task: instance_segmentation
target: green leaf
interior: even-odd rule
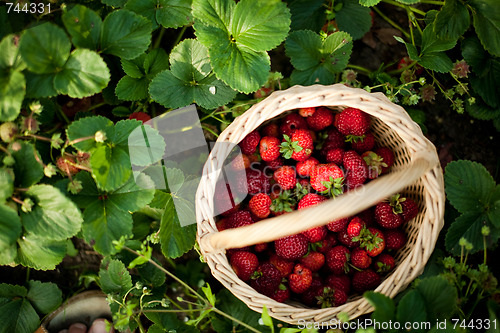
[[[456,39],[464,34],[470,25],[470,18],[468,9],[461,1],[455,0],[447,0],[444,5],[438,13],[434,22],[433,30],[438,38]]]
[[[473,23],[477,34],[484,48],[493,55],[500,56],[500,8],[496,0],[471,0],[466,3],[473,8],[472,14],[473,16]]]
[[[193,16],[195,17],[206,25],[220,29],[228,32],[228,27],[230,23],[233,11],[236,6],[235,1],[225,0],[193,0],[192,4],[193,12]]]
[[[164,155],[166,144],[164,139],[157,130],[148,125],[142,125],[133,130],[128,137],[128,145],[130,160],[133,165],[146,166],[153,164],[161,160]]]
[[[483,165],[471,161],[462,160],[449,163],[445,169],[445,188],[447,197],[450,202],[459,212],[466,213],[474,212],[481,213],[489,203],[490,196],[495,187],[495,182],[492,177]]]
[[[44,74],[37,74],[29,72],[25,72],[26,78],[26,96],[32,98],[39,98],[52,97],[58,94],[54,86],[53,79],[54,81],[54,73]]]
[[[127,75],[133,78],[140,78],[144,77],[145,73],[144,72],[144,62],[146,55],[147,54],[141,54],[141,55],[133,59],[128,60],[124,59],[121,59],[121,62],[122,68],[126,74]]]
[[[421,1],[419,0],[395,0],[398,2],[409,5],[418,3]]]
[[[19,42],[19,51],[29,70],[35,73],[40,74],[55,73],[63,68],[70,54],[71,44],[63,29],[52,23],[44,23],[24,31]]]
[[[201,288],[207,299],[212,306],[215,306],[216,298],[214,294],[213,294],[210,286],[207,282],[207,285]]]
[[[61,94],[66,94],[73,98],[81,98],[93,95],[99,92],[106,87],[110,79],[110,72],[104,60],[96,53],[92,51],[84,49],[77,49],[72,52],[62,71],[58,72],[54,79],[54,88]]]
[[[17,71],[13,71],[0,78],[0,94],[2,97],[0,100],[0,121],[12,121],[18,117],[25,95],[26,89],[26,83],[24,75]]]
[[[102,260],[101,267],[99,273],[100,282],[101,288],[105,293],[110,294],[125,294],[128,290],[132,288],[132,282],[131,277],[128,271],[125,266],[122,262],[118,260],[114,260],[107,257]]]
[[[102,131],[109,137],[114,131],[113,122],[107,118],[100,116],[94,116],[92,117],[85,117],[71,123],[67,130],[67,136],[70,141],[85,138],[90,138],[73,144],[74,147],[81,151],[89,152],[100,145],[94,141],[95,132]]]
[[[376,5],[382,0],[359,0],[359,3],[364,6],[369,7],[371,7]]]
[[[427,321],[427,316],[425,304],[425,301],[422,296],[419,292],[415,290],[411,290],[406,294],[402,297],[398,304],[396,317],[398,322],[403,323],[421,323]],[[425,332],[425,329],[415,330],[413,331],[417,332]]]
[[[0,298],[0,321],[2,324],[0,328],[0,333],[27,333],[36,331],[40,322],[39,317],[29,301],[24,298],[10,300],[5,298]]]
[[[177,258],[191,249],[194,245],[196,237],[196,224],[192,224],[187,226],[181,227],[179,220],[179,214],[193,214],[194,206],[181,198],[176,198],[177,202],[175,205],[171,194],[168,194],[168,198],[165,209],[161,219],[160,230],[159,229],[160,242],[163,254],[168,258]]]
[[[346,66],[350,56],[352,49],[351,37],[345,32],[339,32],[329,35],[324,42],[319,35],[311,31],[305,30],[291,32],[285,43],[286,53],[291,59],[292,64],[296,69],[292,74],[292,81],[296,84],[310,85],[315,83],[324,84],[329,84],[333,83],[335,73],[341,72]]]
[[[13,285],[4,283],[0,283],[0,298],[10,298],[8,299],[19,297],[26,297],[28,292],[26,288],[22,286],[17,285]]]
[[[493,195],[492,196],[492,201],[487,212],[489,220],[490,220],[491,224],[500,229],[500,185],[497,185],[497,186]]]
[[[144,77],[139,79],[136,79],[126,75],[127,76],[122,77],[116,86],[115,91],[116,95],[120,100],[129,101],[137,101],[149,98],[148,92],[148,88],[151,81]]]
[[[231,292],[224,288],[219,292],[217,294],[218,308],[226,313],[230,313],[233,317],[255,328],[259,331],[263,331],[265,329],[259,324],[259,320],[261,316],[258,312],[253,311],[244,303],[233,295]],[[238,322],[231,321],[232,326],[230,331],[238,331],[237,329],[233,329],[239,326]]]
[[[33,145],[27,142],[20,142],[21,148],[17,151],[12,151],[12,155],[15,160],[14,170],[15,178],[14,177],[16,186],[20,187],[27,188],[34,184],[38,182],[42,179],[44,175],[43,171],[43,167],[40,163],[41,159],[38,153],[35,149]]]
[[[487,213],[467,212],[457,218],[450,226],[446,234],[445,243],[447,250],[455,255],[461,255],[461,247],[458,243],[462,237],[472,244],[474,248],[469,252],[474,253],[483,249],[483,237],[481,233],[481,228],[487,224],[488,218]]]
[[[66,29],[72,38],[72,43],[77,47],[86,48],[91,50],[95,50],[98,48],[102,25],[102,21],[98,14],[92,10],[82,5],[74,5],[71,9],[65,12],[62,16],[63,23]]]
[[[127,0],[101,0],[102,3],[112,7],[119,8],[123,7],[126,4]]]
[[[102,52],[118,56],[125,59],[131,59],[135,58],[145,51],[149,45],[151,40],[151,24],[147,19],[128,10],[117,10],[112,12],[104,19],[100,41]]]
[[[490,322],[491,323],[495,323],[495,325],[490,325],[486,332],[489,333],[496,333],[497,331],[497,324],[500,319],[500,306],[492,299],[491,299],[487,301],[487,306]]]
[[[8,198],[12,196],[14,189],[14,182],[13,175],[6,169],[1,167],[0,172],[0,202],[3,202]]]
[[[418,59],[418,63],[423,67],[428,69],[442,73],[446,73],[452,70],[453,64],[450,58],[444,53],[432,52],[434,53],[427,53],[423,55]]]
[[[14,261],[16,255],[8,255],[9,253],[8,249],[14,246],[16,241],[21,235],[22,229],[21,221],[16,211],[9,207],[3,204],[0,204],[0,216],[3,216],[0,220],[0,251],[2,254],[2,262],[6,262],[9,263]]]
[[[446,51],[451,49],[456,45],[457,39],[455,38],[438,38],[436,34],[434,33],[432,25],[428,25],[424,30],[422,36],[421,54],[426,54]]]
[[[337,12],[335,18],[338,25],[339,30],[346,32],[351,36],[354,41],[361,38],[370,30],[371,26],[372,18],[370,14],[370,9],[359,4],[357,0],[342,0],[341,2],[343,5],[341,9]]]
[[[160,48],[156,48],[158,49],[154,49],[146,55],[143,65],[144,71],[148,79],[152,79],[160,72],[169,68],[169,57],[164,49]]]
[[[29,291],[27,297],[38,312],[45,314],[49,313],[55,310],[62,302],[62,292],[56,284],[48,282],[43,283],[39,281],[29,280]]]
[[[263,305],[261,317],[262,320],[264,325],[273,329],[274,329],[273,321],[271,317],[268,312],[266,305]]]
[[[14,70],[21,71],[25,69],[26,65],[22,59],[19,53],[19,46],[17,42],[17,37],[12,34],[6,36],[1,40],[0,45],[0,49],[3,51],[0,54],[0,70],[1,68],[5,69],[10,68]]]
[[[43,238],[33,234],[29,234],[18,240],[19,249],[18,252],[18,256],[16,260],[19,264],[39,270],[50,270],[55,269],[56,265],[60,263],[66,254],[67,247],[66,245],[66,241],[55,241]]]
[[[424,299],[427,311],[429,321],[434,322],[438,319],[448,318],[456,309],[458,296],[455,287],[452,285],[444,278],[439,276],[422,279],[416,289]]]
[[[477,119],[484,120],[491,120],[500,116],[500,107],[496,108],[492,108],[480,100],[476,100],[474,104],[466,103],[465,106],[465,110],[473,117]]]
[[[129,0],[125,6],[126,9],[136,12],[138,14],[148,18],[153,23],[153,29],[157,28],[159,24],[166,28],[177,28],[189,24],[192,18],[191,11],[191,0]]]
[[[323,7],[324,0],[295,0],[288,3],[289,8],[291,13],[291,25],[290,27],[292,31],[299,30],[307,29],[316,32],[320,31],[326,19],[325,11]]]
[[[29,233],[35,234],[39,237],[54,240],[64,240],[75,235],[80,231],[82,220],[81,212],[73,202],[65,196],[56,188],[49,185],[33,185],[26,193],[35,203],[33,210],[29,213],[21,212],[22,223],[25,230]]]
[[[390,298],[383,294],[376,292],[371,291],[363,293],[363,297],[367,299],[370,304],[376,308],[372,315],[372,319],[381,322],[386,322],[394,320],[395,312],[395,308],[394,301]]]

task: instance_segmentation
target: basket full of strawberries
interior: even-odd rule
[[[329,321],[342,311],[352,319],[370,311],[370,304],[361,296],[366,290],[374,290],[393,297],[421,273],[433,248],[443,224],[444,206],[443,178],[435,148],[402,108],[392,103],[382,94],[375,94],[341,85],[317,86],[296,87],[274,93],[236,119],[220,136],[206,163],[197,196],[198,239],[202,253],[216,278],[252,309],[260,312],[265,304],[271,316],[289,323]],[[229,181],[223,170],[234,170],[236,176]]]

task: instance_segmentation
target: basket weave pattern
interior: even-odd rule
[[[261,312],[263,305],[267,306],[270,315],[285,322],[296,324],[301,320],[312,322],[327,322],[341,312],[346,312],[353,319],[372,310],[370,304],[360,296],[352,297],[342,306],[323,309],[311,309],[295,302],[279,303],[259,293],[238,278],[232,269],[225,254],[225,249],[242,247],[272,240],[325,224],[332,220],[354,215],[393,194],[401,191],[418,203],[420,211],[417,217],[405,226],[409,241],[397,254],[395,268],[375,290],[393,298],[421,273],[433,249],[443,224],[444,208],[444,192],[443,177],[435,147],[425,138],[417,124],[413,122],[403,108],[390,102],[382,93],[371,93],[339,84],[330,86],[315,85],[307,87],[295,86],[286,90],[276,92],[244,113],[222,132],[217,142],[229,142],[237,144],[249,133],[266,121],[298,108],[307,107],[326,106],[337,112],[347,107],[357,107],[372,116],[371,130],[379,145],[391,148],[395,155],[395,162],[389,174],[380,177],[361,188],[313,207],[265,220],[246,227],[218,232],[213,215],[213,200],[216,183],[225,159],[230,151],[229,145],[215,145],[206,163],[196,197],[196,209],[200,249],[214,276],[237,297],[257,312]]]

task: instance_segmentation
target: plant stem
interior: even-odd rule
[[[348,68],[350,68],[359,72],[361,72],[367,75],[370,75],[372,72],[368,69],[364,67],[357,65],[352,64],[348,64],[347,67]]]
[[[173,45],[174,48],[181,40],[187,28],[187,25],[185,25],[181,30],[176,39]]]
[[[262,332],[245,323],[220,310],[215,307],[212,307],[213,311],[243,326],[253,332],[260,333]]]
[[[96,109],[107,104],[106,102],[102,102],[91,106],[87,109],[87,111],[91,111]]]
[[[32,138],[37,139],[41,141],[51,142],[52,140],[49,138],[33,134],[29,134],[29,135],[18,137],[21,139],[27,139]]]
[[[215,133],[213,130],[206,126],[202,125],[202,128],[207,131],[214,135],[214,136],[219,137],[219,134]]]
[[[205,308],[198,308],[196,309],[183,309],[175,310],[159,309],[155,309],[143,310],[142,313],[146,313],[150,312],[155,313],[155,312],[162,313],[179,313],[181,312],[186,313],[191,312],[189,313],[196,312],[201,312],[209,309]]]
[[[405,8],[407,7],[412,11],[423,16],[427,15],[426,14],[426,13],[416,8],[406,5],[402,4],[392,0],[383,0],[381,1],[401,8]],[[374,9],[377,7],[371,7]]]
[[[66,115],[62,110],[61,107],[56,107],[56,109],[59,114],[68,125],[70,122],[69,118]]]
[[[387,22],[392,26],[401,32],[405,37],[409,39],[410,37],[410,35],[402,28],[396,23],[379,10],[377,7],[372,7],[373,10]]]
[[[159,34],[154,43],[153,48],[154,49],[158,48],[160,46],[161,42],[162,39],[167,29],[162,26]]]
[[[420,0],[419,3],[428,4],[444,6],[445,5],[445,1],[428,0]]]

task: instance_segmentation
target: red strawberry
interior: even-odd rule
[[[288,279],[290,288],[293,292],[298,294],[302,293],[308,289],[311,285],[312,281],[312,274],[311,270],[307,268],[300,264],[295,265],[293,273],[289,275]]]
[[[250,168],[246,170],[247,184],[247,189],[249,194],[268,193],[270,189],[270,180],[265,174],[262,170]]]
[[[263,219],[270,215],[270,207],[272,203],[272,201],[268,195],[264,193],[258,193],[251,198],[248,205],[249,206],[249,210],[256,216],[261,219]]]
[[[315,244],[315,248],[318,252],[325,253],[329,251],[332,248],[338,243],[336,236],[332,233],[328,233],[326,237],[321,241]]]
[[[129,115],[129,119],[135,119],[140,121],[144,123],[152,119],[151,118],[148,114],[147,114],[144,112],[133,112],[133,113]]]
[[[285,118],[284,117],[280,126],[280,133],[283,135],[287,135],[290,137],[296,129],[306,129],[308,128],[306,120],[302,117],[296,113],[289,113]]]
[[[262,135],[265,136],[279,137],[280,136],[279,129],[278,125],[275,123],[270,123],[262,128]]]
[[[216,225],[217,229],[219,232],[227,229],[227,218],[222,218],[216,222]]]
[[[326,237],[327,233],[327,230],[325,226],[318,226],[320,227],[315,227],[310,229],[303,232],[302,233],[306,238],[309,242],[314,243],[318,242],[322,240]]]
[[[255,290],[265,295],[270,297],[274,295],[279,286],[281,282],[281,275],[278,269],[273,265],[269,263],[265,263],[260,265],[252,276],[251,285]]]
[[[315,131],[319,131],[329,126],[333,123],[334,118],[333,114],[331,110],[325,107],[317,107],[316,110],[310,117],[306,118],[309,128]]]
[[[323,308],[337,307],[346,303],[348,298],[347,294],[341,289],[333,289],[329,287],[325,287],[319,289],[316,295],[317,300],[319,305]]]
[[[280,271],[281,277],[286,278],[293,270],[294,266],[294,262],[290,260],[286,259],[283,258],[274,253],[270,256],[269,262],[272,264]]]
[[[392,229],[390,230],[386,230],[384,234],[385,239],[386,243],[386,249],[389,250],[399,250],[405,245],[407,241],[407,237],[404,231],[400,229]]]
[[[350,219],[348,218],[344,218],[334,221],[332,221],[327,224],[327,228],[331,231],[335,232],[339,232],[345,230],[346,230],[347,227]]]
[[[280,142],[278,138],[270,136],[264,136],[260,141],[259,146],[259,150],[262,160],[267,161],[272,161],[277,159],[280,155]]]
[[[269,246],[268,247],[268,243],[259,243],[254,246],[254,251],[258,253],[259,253],[263,252],[267,250]]]
[[[250,160],[248,156],[244,154],[239,154],[231,161],[230,165],[231,169],[235,171],[242,171],[250,167]]]
[[[228,216],[235,212],[241,204],[237,203],[237,199],[232,193],[230,186],[224,182],[219,181],[216,185],[214,196],[215,214],[221,214],[224,216]]]
[[[277,255],[284,258],[293,260],[298,259],[306,254],[308,250],[308,242],[306,238],[301,234],[297,234],[278,239],[275,242],[275,250]]]
[[[283,190],[288,190],[294,188],[297,182],[296,177],[295,170],[296,169],[291,166],[282,166],[275,171],[273,176],[275,181],[280,185]]]
[[[322,268],[325,262],[325,257],[322,253],[314,251],[311,251],[303,257],[299,259],[299,260],[301,264],[309,269],[314,272],[320,270],[318,269]]]
[[[253,253],[245,251],[237,251],[231,255],[230,263],[237,276],[244,281],[248,281],[259,265],[257,256]]]
[[[359,236],[360,233],[363,228],[367,226],[366,225],[364,221],[360,218],[356,216],[350,221],[347,227],[347,233],[350,237],[354,237]]]
[[[319,162],[316,158],[312,157],[310,157],[305,160],[301,161],[300,161],[296,164],[296,168],[297,172],[300,176],[307,177],[309,177],[311,172],[312,168],[318,164],[319,164]]]
[[[398,199],[392,199],[396,197],[393,196],[390,203],[388,202],[382,202],[377,204],[375,210],[375,217],[378,224],[384,228],[389,229],[394,229],[400,227],[404,223],[401,204],[399,203]]]
[[[364,249],[357,247],[359,248],[354,248],[351,253],[351,259],[350,257],[351,263],[352,265],[360,269],[365,269],[369,267],[372,261],[372,259]]]
[[[266,165],[263,170],[266,174],[268,170],[275,171],[279,168],[284,165],[284,162],[282,158],[280,157],[277,158],[271,161],[267,161],[266,164]]]
[[[395,161],[395,157],[393,151],[387,147],[379,147],[381,148],[376,148],[374,152],[381,157],[383,162],[387,165],[387,167],[383,166],[382,167],[382,173],[386,173],[389,168],[393,165]]]
[[[265,97],[269,95],[274,91],[274,87],[271,86],[269,87],[264,86],[260,88],[254,93],[254,98],[256,98],[256,99]]]
[[[360,243],[360,247],[365,248],[369,256],[374,257],[380,254],[385,248],[385,238],[383,233],[378,229],[372,227],[368,227],[370,228],[363,229],[360,234],[356,239],[359,239]]]
[[[345,146],[345,138],[337,129],[334,128],[330,129],[326,132],[327,136],[324,143],[326,146],[324,144],[322,148],[327,148],[326,145],[330,149],[340,148],[344,148]]]
[[[334,148],[336,149],[331,149],[326,152],[326,156],[325,157],[327,162],[329,163],[333,163],[337,165],[342,165],[344,156],[344,149],[340,148]]]
[[[259,132],[256,130],[254,130],[245,137],[239,144],[240,148],[242,152],[243,153],[247,155],[251,155],[255,153],[259,144],[261,138]]]
[[[381,280],[379,275],[371,269],[367,269],[367,270],[355,272],[352,281],[352,286],[355,291],[361,293],[365,291],[374,289],[380,284]]]
[[[290,298],[290,288],[285,285],[286,284],[281,283],[278,287],[278,288],[275,292],[271,297],[272,298],[278,302],[282,303],[286,301]]]
[[[383,168],[387,167],[387,163],[383,162],[383,158],[376,154],[375,152],[371,151],[365,151],[362,155],[362,157],[368,166],[368,178],[370,179],[374,179],[378,177],[382,172]]]
[[[338,241],[349,248],[353,248],[358,247],[360,243],[359,242],[356,237],[352,237],[348,234],[346,229],[342,230],[337,233],[338,239]]]
[[[302,303],[309,306],[313,306],[317,305],[317,301],[316,297],[320,288],[323,288],[323,284],[321,279],[318,277],[314,276],[312,280],[311,287],[304,292],[300,294],[300,299]]]
[[[341,274],[345,273],[348,269],[347,263],[350,256],[350,252],[345,246],[339,245],[334,247],[326,253],[326,262],[329,269],[335,274]]]
[[[374,207],[371,207],[359,213],[358,215],[365,223],[367,227],[373,226],[375,224]]]
[[[251,215],[249,211],[244,210],[240,210],[235,212],[229,216],[226,223],[226,227],[229,229],[230,228],[236,228],[248,225],[255,223],[254,222]]]
[[[291,137],[285,134],[283,136],[284,138],[281,144],[280,153],[283,153],[283,156],[286,160],[291,158],[297,161],[301,161],[305,160],[312,154],[313,148],[313,140],[309,131],[304,129],[298,129],[293,132]]]
[[[417,216],[419,211],[418,206],[415,201],[414,201],[410,198],[409,199],[407,196],[405,200],[401,202],[402,210],[402,215],[404,222],[407,222],[411,220]]]
[[[370,116],[357,108],[348,108],[344,109],[341,113],[336,115],[335,121],[335,125],[340,133],[346,136],[361,136],[367,133],[370,125]]]
[[[327,164],[319,164],[314,167],[310,174],[310,182],[312,187],[317,191],[323,194],[327,194],[331,196],[337,196],[343,193],[343,188],[344,174],[342,170],[336,165],[332,163]]]
[[[353,139],[351,143],[351,145],[352,149],[361,154],[362,153],[366,151],[369,151],[373,149],[375,145],[375,139],[374,135],[370,132],[366,132],[366,134],[360,137],[355,137],[359,139]]]
[[[315,113],[316,109],[315,107],[307,107],[305,108],[300,108],[298,111],[299,115],[305,118],[312,116]]]
[[[334,274],[332,274],[327,277],[325,281],[325,284],[330,287],[344,291],[347,295],[350,291],[351,285],[351,281],[349,277],[345,274],[338,275]]]
[[[353,150],[344,152],[343,165],[346,170],[345,174],[346,176],[345,183],[349,189],[355,188],[361,185],[366,181],[368,174],[368,168],[365,162],[362,157]]]
[[[395,262],[394,258],[390,255],[386,253],[383,253],[376,257],[373,264],[374,270],[378,273],[385,273],[391,271],[395,266]]]
[[[80,169],[76,167],[75,157],[71,155],[67,155],[63,156],[60,156],[56,161],[56,166],[64,173],[69,176],[74,175],[80,171]]]
[[[299,201],[298,206],[298,210],[303,209],[317,204],[326,200],[326,198],[320,195],[313,193],[308,193]]]

